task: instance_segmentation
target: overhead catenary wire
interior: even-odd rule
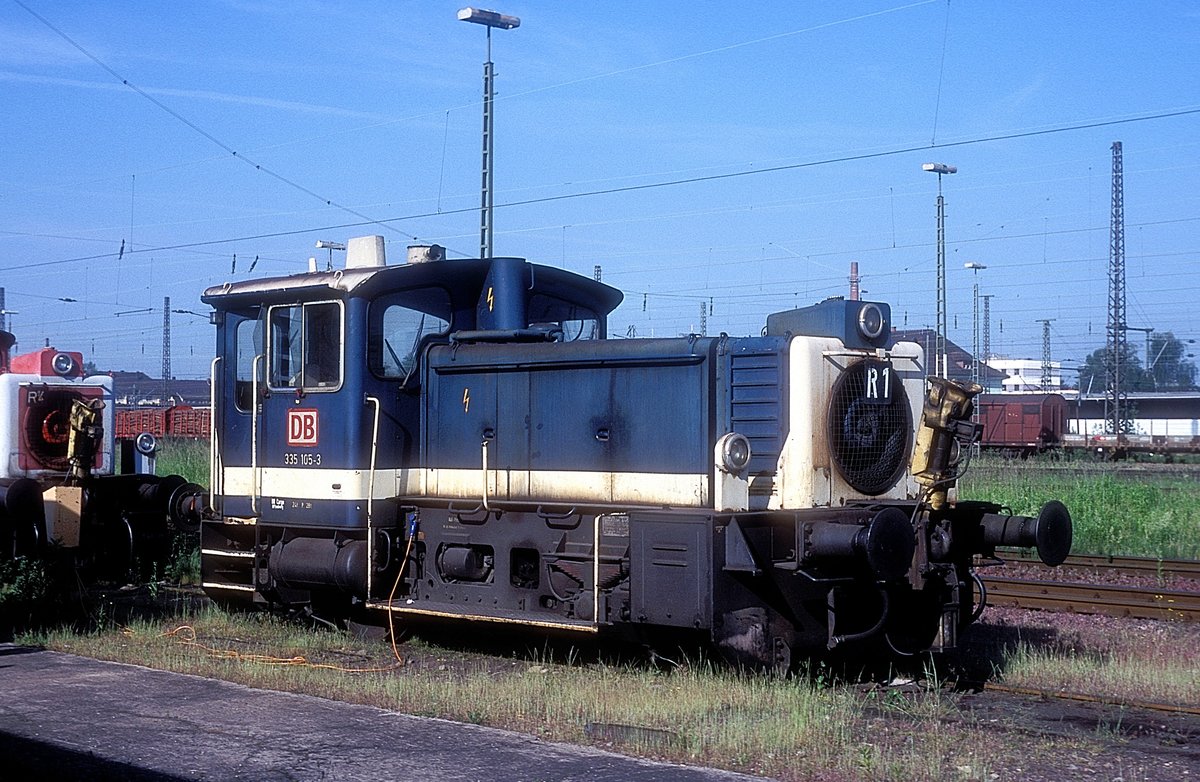
[[[678,63],[853,23],[900,12],[939,2],[939,0],[920,0],[914,2],[761,37],[655,61],[567,80],[556,83],[495,96],[495,101],[510,101],[550,91],[573,87],[582,84]],[[257,148],[258,152],[317,141],[430,117],[463,109],[477,109],[481,103],[477,101],[444,109],[435,109],[358,126],[330,133],[282,142]],[[20,6],[118,79],[118,75],[19,0],[13,0]],[[225,158],[218,156],[151,169],[141,173],[154,173]],[[106,181],[109,177],[88,181],[93,182]]]
[[[936,144],[937,130],[943,84],[945,68],[946,54],[948,46],[948,36],[950,21],[950,0],[946,0],[946,6],[945,23],[943,33],[941,55],[933,119],[933,125],[930,144]]]
[[[950,148],[1132,123],[1200,114],[1200,107],[1195,107],[1126,118],[1083,123],[1046,129],[985,136],[924,146],[907,146],[878,151],[835,156],[764,168],[743,169],[731,172],[548,196],[496,204],[495,209],[521,207],[584,198],[625,193],[791,171],[826,165],[895,156],[936,149]],[[340,230],[448,215],[478,212],[477,205],[439,212],[426,212],[381,219],[366,218],[360,222],[342,223],[183,243],[131,250],[126,254],[184,249]],[[110,257],[109,253],[24,264],[24,269],[80,262]]]
[[[837,257],[848,251],[829,251],[831,252],[813,253],[804,256],[808,258],[831,257]],[[623,274],[634,275],[640,273],[640,270],[623,270],[618,266],[613,268],[612,274],[616,275]],[[220,256],[225,258],[227,263],[229,256],[229,250],[236,249],[240,252],[245,252],[247,248],[229,248],[223,252],[217,253],[211,253],[215,256]],[[906,243],[903,241],[906,237],[902,235],[898,244],[900,244],[902,249],[905,247],[919,247],[923,245],[914,243]],[[166,263],[181,265],[188,262],[181,258],[173,259],[169,258],[164,261]],[[634,283],[631,287],[637,289],[643,286],[638,285],[639,281],[632,277],[624,277],[623,281]],[[749,297],[748,293],[744,294],[739,291],[751,289],[747,287],[741,287],[735,290],[737,291],[734,295]],[[914,262],[907,265],[904,271],[907,272],[910,268],[914,269],[919,268],[919,262]],[[221,264],[205,264],[201,263],[195,265],[199,268],[205,266],[210,266],[215,267]],[[189,252],[201,252],[203,248],[195,248],[185,251]],[[302,263],[303,260],[292,259],[287,263]],[[462,210],[465,212],[472,212],[476,210],[472,206],[470,209]],[[565,240],[563,241],[564,247],[563,255],[566,256],[565,244]],[[579,197],[574,194],[570,194],[570,197]],[[675,264],[674,268],[679,268],[679,264]],[[673,256],[677,254],[673,251],[672,251],[671,255]],[[573,257],[577,257],[575,253],[571,252]],[[1003,240],[1010,237],[1001,237],[1001,240]],[[516,97],[513,95],[508,95],[509,98]],[[1048,234],[1042,233],[1043,238]],[[1088,229],[1076,229],[1079,230],[1090,230]],[[663,168],[667,168],[670,166],[663,166]],[[944,41],[943,43],[943,51],[944,49]],[[365,201],[369,199],[361,199]],[[1002,225],[1000,229],[1004,229]],[[683,262],[681,259],[680,264]]]
[[[294,189],[319,200],[328,205],[385,228],[411,239],[416,237],[388,224],[374,220],[361,212],[330,199],[256,161],[238,153],[236,149],[127,79],[72,38],[20,0],[12,0],[19,6],[57,35],[121,83],[181,123],[240,161]]]

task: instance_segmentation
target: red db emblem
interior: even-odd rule
[[[316,446],[318,442],[318,413],[316,409],[288,409],[288,438],[287,442],[289,446]]]

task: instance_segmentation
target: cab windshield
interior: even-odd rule
[[[343,345],[342,308],[339,302],[317,302],[271,308],[269,315],[268,363],[270,368],[269,385],[274,388],[293,388],[309,390],[334,390],[341,385]]]
[[[604,322],[597,314],[587,307],[543,293],[535,293],[529,299],[528,312],[531,325],[552,326],[562,331],[562,341],[601,339],[605,337],[603,330]]]

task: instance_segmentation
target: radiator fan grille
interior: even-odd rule
[[[24,412],[22,435],[23,455],[32,463],[24,465],[27,469],[65,470],[68,465],[68,449],[70,429],[70,416],[73,402],[80,396],[70,389],[48,389],[40,393],[40,398],[28,403]]]
[[[890,400],[868,399],[867,393],[868,371],[879,367],[878,363],[862,361],[848,367],[835,382],[831,393],[829,427],[829,444],[834,463],[844,480],[857,491],[867,495],[878,495],[893,487],[907,466],[910,449],[911,418],[908,401],[901,382],[892,383]]]

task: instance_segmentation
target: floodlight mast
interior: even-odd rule
[[[941,163],[924,163],[921,170],[938,174],[937,219],[937,323],[935,347],[935,357],[938,367],[936,374],[944,379],[948,378],[947,334],[948,334],[947,322],[945,251],[944,216],[944,201],[942,193],[942,176],[957,173],[957,167]]]
[[[980,291],[978,279],[978,272],[987,268],[986,265],[976,262],[965,262],[964,268],[972,270],[974,275],[973,298],[973,333],[971,379],[974,384],[981,385],[980,332]]]
[[[491,258],[493,251],[493,225],[492,221],[494,168],[493,157],[493,120],[494,74],[491,56],[491,28],[508,30],[519,27],[521,19],[489,10],[468,7],[458,10],[457,20],[483,25],[487,31],[487,59],[484,65],[483,140],[481,180],[480,258]]]

